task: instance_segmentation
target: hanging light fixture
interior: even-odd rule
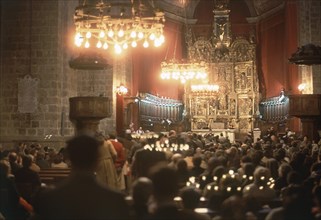
[[[207,79],[208,75],[207,73],[208,69],[208,65],[205,61],[201,60],[183,60],[185,59],[180,60],[180,61],[176,59],[177,37],[177,32],[175,42],[173,57],[171,60],[167,60],[167,53],[165,59],[166,60],[161,63],[161,78],[164,79],[171,79],[178,80],[183,84],[187,82],[187,81],[198,80],[202,81],[206,79]],[[187,17],[186,12],[186,6],[187,2],[185,0],[181,2],[184,6],[185,17]],[[185,22],[186,27],[186,31],[188,28],[187,21],[187,18],[185,18],[186,24]]]
[[[161,76],[162,79],[170,79],[179,80],[183,83],[185,83],[190,80],[202,80],[207,79],[207,73],[208,65],[204,62],[203,61],[199,62],[184,62],[183,60],[180,62],[175,61],[177,60],[173,60],[168,62],[165,61],[161,63],[161,67],[162,71]]]
[[[146,49],[151,43],[156,47],[161,46],[164,42],[163,28],[165,20],[164,17],[164,13],[155,9],[151,6],[146,6],[138,0],[124,0],[112,1],[114,0],[104,1],[84,0],[83,4],[75,8],[74,22],[76,27],[76,32],[74,42],[77,47],[86,48],[90,48],[95,47],[102,50],[113,48],[116,54],[120,54],[121,52],[129,47],[136,47],[140,41]]]

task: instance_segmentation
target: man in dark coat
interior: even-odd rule
[[[129,218],[129,209],[122,194],[100,185],[95,178],[94,172],[99,152],[99,145],[96,139],[85,135],[81,135],[70,140],[67,143],[66,151],[71,163],[71,175],[66,181],[56,188],[41,193],[36,200],[34,205],[35,217],[37,219],[51,219],[53,220],[60,219],[117,219],[121,220]]]

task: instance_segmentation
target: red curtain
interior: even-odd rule
[[[298,46],[297,2],[291,1],[287,1],[284,10],[273,16],[265,19],[260,22],[258,26],[259,44],[259,57],[258,64],[259,62],[258,70],[261,75],[262,80],[264,84],[265,89],[262,93],[266,92],[265,96],[268,97],[278,96],[283,87],[287,95],[288,94],[298,94],[298,90],[297,87],[299,83],[298,72],[298,68],[296,65],[289,63],[288,58],[290,58],[291,54],[295,52]],[[295,131],[299,131],[299,119],[291,119],[289,125],[290,128]]]
[[[284,13],[278,13],[278,14],[268,19],[263,20],[260,24],[260,43],[261,71],[265,84],[265,91],[266,97],[271,97],[279,95],[281,90],[286,87],[285,68],[285,64],[287,60],[284,53],[285,24],[284,17]]]
[[[165,80],[160,79],[161,69],[161,62],[165,60],[165,59],[169,60],[175,58],[179,61],[182,57],[182,45],[186,42],[182,38],[181,25],[173,22],[174,21],[166,21],[164,29],[165,43],[161,47],[155,48],[151,45],[149,49],[141,48],[137,48],[133,55],[133,95],[136,95],[137,92],[144,92],[153,94],[174,99],[180,99],[181,95],[179,89],[181,86],[179,81]]]

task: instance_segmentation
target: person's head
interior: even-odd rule
[[[186,171],[188,168],[187,163],[184,159],[180,159],[177,163],[177,170],[180,171]]]
[[[28,155],[24,155],[22,158],[22,166],[25,168],[29,168],[32,164],[32,160],[33,162],[32,156]]]
[[[221,211],[223,219],[235,219],[242,220],[246,219],[245,210],[245,205],[243,200],[240,196],[232,195],[223,201]]]
[[[176,136],[176,131],[174,130],[170,130],[169,133],[170,138],[172,136]]]
[[[255,167],[253,163],[245,163],[243,167],[244,175],[248,176],[246,177],[252,176],[254,175]]]
[[[224,166],[220,165],[216,167],[215,167],[212,172],[212,176],[215,177],[216,180],[214,181],[219,182],[221,178],[223,175],[224,174],[226,173],[226,168]]]
[[[108,135],[110,139],[116,139],[116,134],[114,133],[109,133]]]
[[[184,157],[179,153],[176,153],[172,155],[171,160],[174,164],[177,164],[178,161]]]
[[[133,182],[132,189],[132,194],[133,200],[135,205],[140,206],[140,205],[144,206],[147,205],[149,199],[152,194],[153,190],[153,184],[151,180],[149,178],[145,177],[141,177],[139,178]]]
[[[292,167],[288,164],[286,163],[284,163],[280,165],[278,169],[279,178],[280,177],[286,178],[288,174],[292,171]]]
[[[300,175],[300,174],[296,171],[293,170],[289,172],[287,176],[287,181],[288,185],[300,185],[302,183],[302,179]]]
[[[275,180],[278,176],[278,168],[279,166],[277,160],[273,158],[269,158],[266,162],[266,169],[267,167],[270,171],[271,175]]]
[[[40,151],[37,153],[36,160],[41,160],[45,159],[45,152],[44,151]]]
[[[202,158],[199,156],[194,156],[192,160],[194,167],[200,167],[200,166],[202,162]]]
[[[99,141],[98,141],[94,138],[90,136],[84,135],[80,135],[75,137],[68,141],[67,142],[66,152],[71,163],[72,169],[87,171],[89,170],[91,171],[95,169],[98,157],[99,151]]]
[[[288,187],[283,191],[283,201],[284,215],[283,219],[287,220],[294,219],[314,219],[311,213],[312,204],[306,189],[302,186],[296,185],[292,185]]]
[[[153,193],[156,200],[160,201],[164,200],[168,200],[172,201],[177,194],[178,192],[179,187],[178,182],[177,171],[173,168],[167,166],[163,164],[159,164],[151,168],[150,175],[151,179],[153,183]]]
[[[17,158],[17,153],[15,152],[10,152],[8,157],[9,161],[9,162],[14,163],[16,162],[18,157]]]
[[[56,154],[53,158],[53,162],[54,164],[58,164],[62,162],[63,162],[63,156],[60,154]]]
[[[252,161],[251,157],[247,155],[246,155],[242,156],[242,157],[240,161],[241,165],[245,164],[246,163],[251,163]]]
[[[250,156],[252,161],[255,166],[259,165],[261,161],[261,160],[263,157],[263,152],[259,150],[254,150],[256,151],[251,152]]]
[[[268,181],[271,175],[270,174],[270,173],[269,169],[268,169],[264,167],[259,167],[255,169],[254,174],[254,181],[256,185],[265,185]]]
[[[186,210],[187,209],[193,210],[199,206],[199,205],[201,194],[199,190],[193,187],[184,187],[181,191],[180,195],[182,199],[183,206]]]
[[[277,149],[274,156],[276,160],[280,161],[284,159],[286,155],[286,153],[285,149],[281,148]]]

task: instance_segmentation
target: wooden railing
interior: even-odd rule
[[[289,115],[289,98],[286,96],[277,96],[279,97],[274,97],[266,99],[260,102],[259,107],[261,117],[260,119],[267,122],[281,122],[287,120]]]
[[[47,169],[41,169],[39,173],[40,178],[41,182],[47,185],[54,185],[60,182],[65,179],[70,175],[70,171],[72,171],[68,168],[69,169],[57,168],[49,168]]]

